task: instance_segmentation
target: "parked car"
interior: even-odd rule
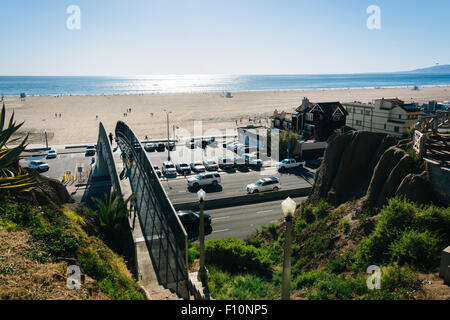
[[[185,230],[188,235],[188,238],[191,239],[197,238],[199,234],[200,218],[200,213],[190,210],[181,210],[176,212],[177,215]],[[212,230],[212,226],[211,225],[212,221],[212,217],[208,214],[204,212],[203,214],[204,218],[204,229],[205,235],[211,234]],[[169,219],[169,223],[175,223],[175,219]]]
[[[186,139],[186,147],[190,149],[195,149],[196,145],[195,143],[195,139],[193,138],[189,138],[191,139]]]
[[[170,151],[172,151],[175,147],[175,142],[168,142],[166,145],[166,149]]]
[[[208,141],[208,145],[213,146],[211,147],[215,147],[217,146],[217,142],[215,138],[216,137],[210,137]]]
[[[296,161],[295,159],[291,158],[287,159],[285,159],[280,162],[279,161],[276,165],[276,168],[280,171],[285,171],[283,170],[291,169],[304,166],[305,165],[305,161]]]
[[[172,176],[177,175],[177,172],[174,164],[170,161],[167,161],[163,163],[162,168],[162,173],[166,176]]]
[[[190,164],[190,166],[192,171],[197,173],[204,172],[207,170],[201,161],[195,161]]]
[[[249,154],[245,154],[242,156],[245,161],[247,165],[247,166],[260,168],[261,166],[262,168],[263,164],[262,160],[257,158],[255,155]]]
[[[86,147],[85,156],[87,157],[94,156],[96,153],[96,149],[94,145],[89,145]]]
[[[217,171],[219,168],[217,162],[216,162],[213,160],[204,160],[203,163],[204,166],[207,171]]]
[[[216,186],[221,183],[221,178],[218,172],[205,172],[199,174],[194,177],[188,179],[187,182],[188,188],[197,188],[201,186],[212,185],[212,186]]]
[[[276,177],[271,177],[269,178],[264,178],[260,179],[254,183],[250,184],[246,186],[246,190],[249,194],[267,191],[277,191],[282,188],[278,178]]]
[[[49,170],[49,166],[48,164],[43,162],[44,161],[35,160],[31,160],[29,164],[29,167],[34,168],[36,171],[41,172],[45,172]]]
[[[178,173],[182,175],[186,174],[187,175],[191,173],[191,169],[188,163],[179,163],[176,165],[176,169]]]
[[[234,161],[231,159],[224,157],[220,157],[218,160],[218,164],[219,168],[224,169],[230,169],[234,167]]]
[[[154,167],[155,172],[160,179],[162,175],[162,173],[158,166],[154,166],[153,169]]]
[[[233,161],[234,165],[235,168],[242,169],[247,167],[247,165],[245,159],[242,157],[236,156],[238,157],[234,157]]]
[[[157,142],[157,148],[155,148],[159,151],[164,151],[165,149],[165,144],[163,142],[159,142],[158,144]]]
[[[46,158],[47,159],[52,159],[57,158],[57,152],[54,150],[49,150],[47,155]]]
[[[319,157],[319,158],[312,160],[308,161],[308,164],[314,167],[318,167],[320,166],[322,161],[323,161],[323,157]]]
[[[157,146],[155,143],[146,143],[144,146],[145,151],[150,152],[154,152],[156,150]]]

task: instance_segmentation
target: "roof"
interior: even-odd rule
[[[340,102],[320,102],[322,103],[317,103],[312,107],[307,107],[304,112],[308,112],[312,109],[317,106],[319,106],[322,111],[326,114],[329,114],[333,115],[336,110],[336,109],[340,109],[340,110],[344,115],[348,115],[348,113],[344,107],[342,106]]]
[[[384,101],[390,102],[395,105],[401,106],[404,105],[404,101],[401,100],[397,98],[393,98],[389,99],[384,99]]]
[[[399,107],[400,107],[406,111],[407,112],[419,112],[421,111],[419,107],[417,105],[413,104],[405,104],[407,105],[403,104],[405,105],[399,105]]]

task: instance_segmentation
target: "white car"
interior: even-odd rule
[[[289,169],[291,169],[304,166],[305,165],[305,161],[301,161],[297,162],[295,159],[291,158],[287,159],[285,159],[280,162],[279,161],[276,165],[277,170],[281,171]]]
[[[253,183],[246,186],[246,190],[249,194],[267,191],[277,191],[282,188],[278,178],[276,177],[271,177],[269,178],[263,178]]]
[[[190,166],[192,171],[197,173],[201,172],[205,172],[207,170],[201,161],[195,161],[190,164]]]
[[[162,168],[162,173],[166,176],[172,176],[177,175],[177,172],[175,166],[172,162],[168,161],[167,161],[163,163]]]
[[[49,166],[48,164],[43,162],[44,161],[35,160],[31,160],[29,164],[29,167],[34,168],[36,171],[41,172],[45,172],[49,170]]]
[[[234,167],[234,163],[233,159],[228,158],[224,157],[220,157],[218,160],[218,162],[219,168],[224,169],[229,169]]]
[[[221,178],[218,172],[206,172],[198,174],[194,177],[188,179],[187,182],[188,188],[197,188],[201,186],[209,185],[216,186],[221,183]]]
[[[49,150],[47,155],[46,158],[47,159],[52,159],[57,158],[57,152],[54,150]]]
[[[207,171],[217,171],[219,168],[217,162],[216,162],[213,160],[204,160],[203,163],[204,166]]]

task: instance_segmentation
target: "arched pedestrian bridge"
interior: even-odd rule
[[[136,196],[135,206],[137,215],[136,219],[130,218],[130,228],[134,237],[137,272],[141,284],[147,292],[152,291],[159,285],[174,292],[179,297],[188,299],[195,293],[189,278],[187,267],[187,251],[188,237],[175,212],[174,208],[160,182],[151,162],[137,137],[126,123],[118,121],[114,132],[119,142],[112,147],[102,122],[99,126],[99,133],[97,145],[97,155],[96,164],[89,181],[90,186],[83,197],[83,201],[88,203],[92,197],[102,193],[114,191],[127,196],[133,192]],[[100,189],[95,187],[97,181],[102,181]],[[120,156],[126,154],[125,161]]]

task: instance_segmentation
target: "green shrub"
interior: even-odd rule
[[[370,290],[363,298],[367,300],[396,300],[413,299],[416,291],[420,290],[421,283],[416,273],[407,267],[389,266],[381,268],[381,278],[380,283],[382,287],[378,290]]]
[[[374,231],[367,237],[362,240],[355,256],[355,265],[360,268],[363,269],[372,264],[377,264],[388,263],[393,261],[403,265],[407,263],[421,268],[437,266],[437,256],[440,248],[448,243],[450,235],[450,208],[440,208],[433,206],[419,206],[403,198],[396,197],[389,200],[387,205],[381,209]]]
[[[324,271],[314,271],[306,273],[297,276],[293,281],[293,288],[298,289],[307,289],[307,297],[312,300],[324,300],[347,299],[352,299],[360,296],[367,292],[367,288],[364,277],[358,276],[354,278],[347,278],[342,275],[331,274]]]
[[[245,244],[245,242],[232,238],[225,239],[207,241],[205,244],[205,260],[206,264],[219,266],[228,271],[233,273],[246,272],[253,272],[265,276],[271,276],[272,272],[272,261],[265,255],[263,250]]]
[[[350,225],[348,220],[346,219],[341,219],[339,222],[340,226],[341,226],[344,233],[347,234],[348,234],[348,233],[350,229]]]
[[[308,204],[308,205],[302,207],[300,214],[301,219],[305,221],[307,225],[308,224],[312,224],[315,220],[316,219],[314,213],[313,206],[312,204]]]
[[[208,268],[208,285],[211,295],[214,299],[227,300],[245,300],[268,299],[272,299],[276,298],[277,294],[273,285],[265,279],[253,274],[233,274],[222,269],[222,268],[212,266]]]
[[[346,262],[344,259],[340,258],[336,259],[334,259],[329,262],[327,266],[327,269],[331,272],[335,274],[338,274],[343,272],[346,271]]]
[[[328,216],[329,215],[332,208],[332,206],[324,200],[322,199],[321,199],[315,204],[314,209],[314,214],[318,220],[322,219]]]
[[[420,232],[415,230],[411,230],[403,233],[401,237],[390,245],[391,260],[400,264],[408,264],[424,268],[430,267],[437,258],[438,256],[438,239],[428,231]]]

